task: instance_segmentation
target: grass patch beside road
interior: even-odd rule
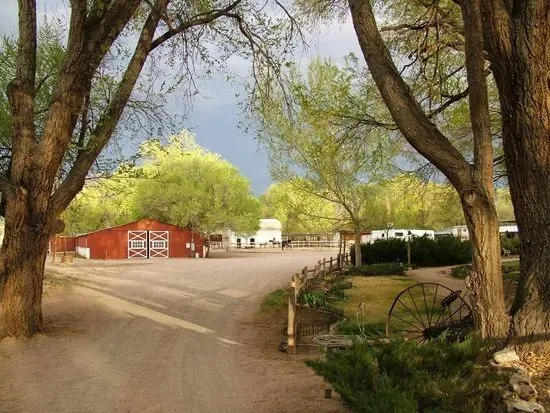
[[[265,296],[265,297],[261,305],[260,310],[263,313],[267,313],[281,308],[288,305],[288,292],[282,289],[278,289]]]
[[[346,320],[339,328],[340,332],[344,334],[365,334],[371,336],[383,335],[385,331],[385,325],[388,312],[396,296],[403,290],[416,283],[412,280],[401,276],[386,277],[388,276],[366,277],[357,276],[349,278],[353,285],[352,289],[346,290],[347,301],[333,303],[334,306],[343,310]],[[359,308],[361,304],[363,311]],[[358,320],[358,313],[360,316]]]

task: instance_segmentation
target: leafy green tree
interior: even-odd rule
[[[260,96],[255,106],[260,126],[260,137],[269,150],[272,174],[278,180],[291,180],[297,189],[338,205],[346,215],[348,224],[352,227],[355,235],[355,248],[356,262],[361,262],[360,238],[365,224],[370,186],[386,173],[389,165],[387,158],[395,151],[395,147],[388,141],[380,138],[380,134],[356,129],[352,135],[347,122],[341,122],[342,119],[353,119],[354,107],[361,98],[362,89],[356,89],[354,61],[349,61],[342,69],[330,62],[316,59],[308,67],[305,79],[296,68],[290,68],[287,74],[288,92],[278,89],[276,84],[270,85],[271,94]]]
[[[338,213],[336,204],[327,200],[303,191],[300,189],[304,184],[295,180],[279,182],[272,184],[260,198],[260,202],[263,217],[276,217],[282,224],[283,232],[288,234],[305,233],[330,233],[340,228],[342,221],[346,221]]]
[[[126,173],[119,171],[112,175],[114,176],[97,179],[89,182],[65,210],[63,217],[66,224],[65,233],[72,234],[84,233],[108,227],[119,225],[139,219],[135,206],[135,186],[138,179],[131,173]]]
[[[249,181],[241,175],[237,168],[216,154],[209,152],[197,145],[191,135],[186,130],[177,135],[170,137],[168,145],[163,145],[158,141],[147,141],[141,146],[144,159],[141,177],[136,183],[134,199],[134,207],[138,216],[153,218],[202,232],[207,238],[212,232],[227,229],[231,229],[241,234],[254,233],[259,229],[260,209],[258,201],[252,193]]]

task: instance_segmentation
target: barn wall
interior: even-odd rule
[[[55,247],[55,252],[74,252],[76,249],[76,238],[72,236],[55,236],[50,239],[50,250],[52,253]]]
[[[169,231],[169,245],[168,249],[170,258],[185,258],[193,256],[191,249],[186,247],[186,243],[191,243],[192,236],[191,231],[183,230],[176,226],[162,223],[152,220],[143,220],[109,229],[99,231],[78,237],[76,243],[80,247],[86,247],[90,249],[90,259],[128,259],[128,231]],[[203,239],[196,233],[194,234],[195,244],[195,251],[199,253],[201,258],[203,255]]]

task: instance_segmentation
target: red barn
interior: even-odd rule
[[[198,234],[171,224],[167,224],[151,219],[142,219],[134,222],[81,235],[76,237],[76,250],[78,254],[90,259],[122,259],[145,258],[176,258],[203,257],[203,238]]]

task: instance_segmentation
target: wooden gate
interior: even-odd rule
[[[128,259],[139,258],[148,258],[148,252],[147,231],[128,231]]]
[[[169,258],[169,235],[168,231],[149,231],[149,258]]]

